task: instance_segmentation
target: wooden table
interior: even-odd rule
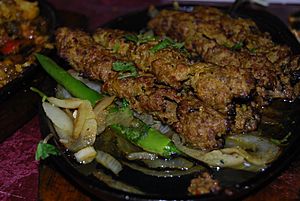
[[[140,1],[136,0],[129,1],[91,0],[87,1],[71,0],[49,0],[58,11],[58,14],[61,19],[62,24],[74,27],[83,27],[91,29],[112,19],[117,16],[127,13],[129,11],[145,8],[151,3],[163,3],[166,1]],[[40,168],[39,191],[39,199],[42,201],[50,201],[54,200],[65,201],[88,201],[95,200],[89,195],[77,186],[72,183],[67,179],[52,165],[48,163],[41,163]],[[245,201],[285,201],[300,200],[300,156],[290,165],[291,166],[269,184],[254,194],[246,198]],[[287,17],[290,13],[300,9],[300,5],[296,6],[288,6],[276,5],[271,7],[270,12],[278,15],[283,21],[287,22]],[[89,20],[89,25],[86,21]]]

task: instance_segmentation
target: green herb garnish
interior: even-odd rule
[[[122,108],[126,108],[129,107],[129,103],[124,97],[122,100]]]
[[[127,34],[124,36],[125,40],[133,42],[137,44],[138,45],[152,41],[153,41],[157,38],[152,34],[147,33],[143,34],[137,34],[139,35],[131,34]]]
[[[113,52],[118,52],[120,48],[120,43],[118,42],[114,44],[113,48]]]
[[[112,69],[118,72],[121,72],[119,78],[120,79],[126,78],[129,77],[137,77],[138,73],[136,68],[132,62],[122,62],[118,61],[113,63]],[[127,73],[128,72],[130,73]]]
[[[229,49],[233,50],[231,51],[237,51],[241,49],[244,45],[244,43],[243,42],[239,42],[237,43]]]
[[[52,136],[53,138],[53,134],[49,134],[44,140],[42,140],[38,143],[35,156],[35,160],[45,159],[51,155],[60,155],[60,153],[58,149],[53,145],[52,144],[48,144],[47,142]]]
[[[248,50],[252,53],[256,53],[257,48],[256,50],[256,48],[252,48]]]
[[[229,49],[233,51],[237,51],[241,49],[244,45],[245,44],[241,41],[242,42],[239,42],[232,46],[226,43],[222,46],[224,46]]]
[[[173,47],[177,49],[180,49],[184,47],[184,43],[178,43],[169,38],[166,38],[164,39],[159,43],[151,48],[150,51],[153,53],[155,53],[160,50],[168,47]]]
[[[59,155],[60,153],[57,148],[53,145],[45,143],[42,141],[40,141],[37,147],[37,148],[35,156],[35,160],[45,159],[51,155]]]
[[[132,34],[127,34],[125,35],[124,36],[125,40],[130,41],[136,43],[138,43],[138,39],[139,40],[137,36],[138,35]]]

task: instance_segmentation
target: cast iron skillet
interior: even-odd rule
[[[147,195],[139,195],[128,193],[110,188],[89,174],[94,169],[93,165],[87,165],[85,166],[77,164],[74,160],[59,142],[57,136],[50,142],[56,146],[61,150],[62,156],[50,158],[53,162],[63,174],[84,190],[90,193],[90,195],[102,200],[131,200],[135,201],[140,200],[144,201],[165,200],[197,200],[201,201],[222,200],[233,200],[242,198],[257,190],[265,184],[269,182],[274,178],[288,165],[299,150],[300,135],[296,135],[300,132],[300,103],[298,99],[295,103],[275,102],[271,106],[278,111],[282,111],[281,117],[284,128],[282,132],[286,133],[291,132],[288,146],[284,148],[281,156],[263,171],[258,173],[253,173],[229,169],[212,169],[211,172],[215,178],[219,180],[223,188],[222,191],[216,194],[210,194],[197,197],[187,195],[186,189],[191,178],[187,177],[175,178],[165,178],[161,179],[150,177],[126,168],[120,173],[120,177],[126,181],[147,191]],[[276,17],[264,11],[254,10],[249,10],[244,8],[237,11],[237,14],[242,17],[252,18],[258,25],[262,31],[268,31],[276,43],[285,44],[289,46],[295,54],[300,54],[300,47],[296,39],[290,32],[286,26]],[[145,27],[148,20],[147,10],[133,13],[118,18],[105,25],[106,27],[123,29],[131,31],[138,31]],[[50,121],[45,115],[42,109],[40,111],[41,131],[44,137],[51,133],[56,133]],[[54,93],[54,89],[56,85],[54,81],[50,79],[44,85],[46,93]],[[187,10],[194,6],[189,5],[182,7]],[[171,7],[169,6],[164,6],[158,9]],[[263,129],[271,129],[267,127]]]
[[[11,134],[21,126],[33,117],[34,114],[36,114],[37,110],[34,103],[38,100],[35,94],[32,93],[29,89],[30,86],[36,86],[43,80],[45,76],[39,65],[35,64],[28,67],[15,79],[10,82],[0,89],[0,142]],[[56,17],[54,9],[50,5],[44,1],[39,1],[40,15],[44,17],[48,23],[49,34],[52,36],[54,32],[56,25]],[[44,54],[50,54],[50,51],[44,52]]]

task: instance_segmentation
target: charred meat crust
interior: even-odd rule
[[[267,104],[270,99],[279,98],[294,100],[300,93],[294,90],[291,84],[291,74],[299,69],[299,65],[295,67],[295,60],[288,46],[275,44],[268,33],[261,32],[254,22],[249,19],[233,18],[216,8],[199,6],[194,8],[193,12],[185,12],[170,10],[163,10],[154,18],[148,24],[149,28],[153,29],[155,33],[162,36],[166,35],[179,41],[184,41],[187,49],[195,54],[200,55],[203,60],[223,67],[232,66],[248,70],[255,79],[255,89],[258,101],[256,106],[260,107]]]
[[[90,76],[91,79],[95,79],[103,81],[103,90],[108,93],[128,100],[132,108],[139,112],[143,112],[151,114],[162,122],[167,123],[177,131],[184,137],[188,136],[186,139],[187,142],[204,150],[211,150],[219,146],[216,137],[226,133],[227,128],[226,121],[226,116],[216,111],[212,108],[208,106],[203,107],[200,100],[187,93],[179,93],[173,88],[155,83],[156,78],[152,75],[145,74],[139,71],[140,76],[136,78],[132,77],[123,79],[120,79],[118,73],[112,70],[112,62],[119,60],[116,56],[110,53],[95,42],[88,34],[78,30],[72,30],[68,28],[59,28],[56,34],[56,42],[58,54],[69,62],[73,68]],[[193,120],[195,113],[185,112],[185,108],[189,107],[192,103],[193,109],[198,110],[197,115],[198,120],[194,122],[192,127],[186,124]],[[203,121],[209,126],[213,125],[215,127],[209,130],[202,126]],[[197,100],[197,105],[190,101],[185,104],[184,100]],[[194,130],[195,126],[200,129]],[[92,56],[91,59],[86,57]]]

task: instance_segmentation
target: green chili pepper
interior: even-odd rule
[[[137,127],[130,127],[124,126],[120,124],[114,124],[109,126],[117,133],[117,134],[122,136],[126,139],[140,147],[146,151],[147,151],[158,154],[164,157],[169,157],[174,154],[180,154],[180,153],[173,143],[168,137],[157,130],[150,127],[144,123],[143,122],[139,122],[139,126]]]
[[[83,83],[75,78],[62,68],[59,66],[51,59],[50,58],[40,54],[35,54],[35,55],[43,68],[52,78],[56,80],[56,82],[63,86],[66,90],[70,92],[73,96],[81,99],[90,101],[93,106],[97,103],[96,102],[103,98],[103,96],[96,91],[92,89],[91,89]]]

